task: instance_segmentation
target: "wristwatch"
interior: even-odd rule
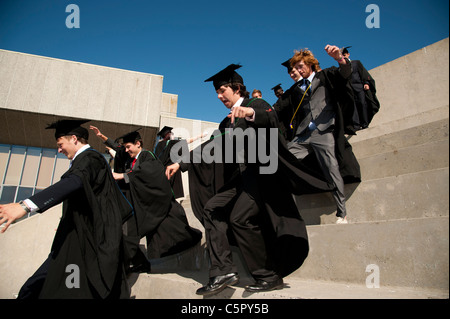
[[[31,209],[25,204],[23,200],[19,201],[19,203],[21,206],[26,212],[27,213],[31,213]]]

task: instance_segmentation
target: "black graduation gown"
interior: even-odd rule
[[[366,99],[366,105],[367,109],[366,111],[368,118],[368,124],[370,124],[374,116],[380,109],[380,104],[377,98],[376,93],[376,88],[375,81],[368,71],[365,68],[362,63],[358,60],[352,60],[352,65],[356,65],[356,68],[363,83],[369,83],[369,90],[364,91]]]
[[[72,174],[77,176],[82,180],[83,188],[70,194],[68,198],[63,202],[63,214],[52,245],[48,271],[44,284],[39,297],[44,298],[129,298],[129,291],[123,266],[122,245],[122,218],[131,212],[132,208],[121,193],[111,174],[109,165],[103,156],[98,152],[92,149],[88,149],[77,156],[73,162],[71,167],[60,179],[68,178]],[[65,283],[69,275],[66,269],[70,265],[78,266],[80,273],[80,288],[68,288]]]
[[[165,168],[161,162],[149,151],[143,150],[140,154],[132,170],[128,173],[131,199],[136,215],[138,232],[141,237],[147,236],[147,254],[149,258],[158,258],[180,252],[196,244],[201,238],[201,231],[190,227],[183,208],[175,199],[170,188],[170,184],[165,175]]]
[[[287,150],[283,137],[279,133],[277,141],[278,148],[278,170],[273,174],[260,174],[256,176],[261,201],[257,203],[262,212],[261,216],[263,223],[264,235],[269,247],[269,252],[274,262],[274,267],[278,275],[284,277],[299,268],[307,256],[309,249],[306,226],[293,200],[292,193],[303,193],[309,191],[323,191],[333,189],[328,183],[302,170],[302,166],[295,157]],[[239,181],[239,166],[235,163],[207,163],[203,162],[195,163],[193,157],[201,153],[194,150],[191,154],[191,164],[181,163],[181,168],[188,171],[189,175],[191,203],[195,215],[203,224],[203,209],[207,201],[222,190]],[[251,106],[256,112],[255,123],[248,122],[243,119],[238,119],[235,128],[262,127],[278,128],[277,117],[269,104],[262,99],[244,100],[241,106]],[[200,146],[203,150],[209,143],[213,143],[215,139],[227,139],[226,128],[230,126],[230,118],[225,118],[211,139]],[[230,243],[234,244],[234,239],[230,237]]]
[[[115,173],[125,173],[127,169],[129,169],[131,165],[132,159],[121,144],[116,141],[111,141],[113,140],[109,139],[105,141],[105,145],[113,149],[116,153],[114,159],[114,166],[113,168]],[[129,185],[122,180],[117,181],[120,188],[127,198],[129,200]]]
[[[166,168],[169,165],[173,164],[170,158],[170,152],[172,148],[176,143],[181,142],[178,140],[169,140],[165,141],[163,140],[158,143],[155,149],[155,154],[157,157],[163,164]],[[171,177],[170,182],[175,198],[184,197],[184,192],[182,180],[182,176],[179,170],[175,175]]]
[[[316,74],[327,87],[335,102],[336,107],[334,111],[336,115],[333,134],[335,139],[335,155],[338,162],[341,175],[345,184],[361,182],[361,174],[359,164],[352,150],[352,147],[345,135],[345,134],[354,135],[353,126],[354,99],[353,90],[349,81],[343,81],[338,68],[334,66],[321,71]]]
[[[345,134],[356,135],[353,125],[354,100],[353,91],[349,81],[343,79],[337,67],[331,67],[316,73],[316,76],[323,82],[332,96],[336,106],[335,111],[336,115],[333,134],[335,138],[335,155],[338,162],[341,174],[345,183],[353,183],[361,181],[360,166],[352,150],[352,147],[345,136]],[[291,141],[295,137],[295,133],[300,122],[300,112],[299,111],[293,119],[294,113],[302,97],[298,81],[282,95],[282,96],[274,105],[280,120],[282,130],[287,141]],[[314,154],[310,154],[302,161],[304,169],[316,176],[324,177],[316,158]],[[290,126],[292,120],[292,129]]]

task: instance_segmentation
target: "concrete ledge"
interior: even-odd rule
[[[351,223],[360,222],[381,221],[414,218],[449,216],[449,167],[440,169],[371,180],[356,184],[345,185],[345,191],[347,199],[347,210],[348,218]],[[336,220],[336,207],[331,193],[302,195],[297,203],[301,214],[307,225],[334,224]]]
[[[1,258],[0,267],[0,298],[11,298],[18,293],[20,289],[25,282],[38,268],[46,259],[49,255],[54,236],[60,220],[61,215],[62,205],[58,205],[41,214],[37,214],[24,220],[18,222],[10,226],[6,232],[0,235],[0,254]]]
[[[448,259],[449,253],[448,233],[449,229],[448,217],[443,217],[385,221],[381,222],[357,223],[345,225],[330,225],[308,226],[308,231],[310,243],[310,253],[303,266],[288,277],[292,279],[309,280],[316,280],[349,284],[364,285],[368,275],[366,271],[367,265],[376,265],[379,269],[381,286],[406,287],[417,289],[435,289],[448,291],[449,285]],[[208,279],[208,256],[203,244],[179,255],[167,257],[159,261],[152,261],[152,275],[177,273],[200,283],[206,283]],[[243,259],[238,249],[233,246],[233,259],[238,268],[242,284],[248,284],[253,280],[242,261]],[[182,267],[190,262],[194,267]]]
[[[362,223],[343,225],[330,225],[308,226],[308,231],[310,242],[310,253],[303,266],[290,276],[301,279],[318,280],[363,284],[367,278],[366,267],[370,265],[378,265],[380,273],[380,282],[382,286],[394,286],[418,288],[442,289],[448,291],[449,287],[449,217],[437,217],[380,222]]]
[[[132,296],[137,299],[431,299],[447,299],[449,296],[448,290],[426,289],[415,289],[400,287],[390,287],[368,288],[364,285],[349,284],[321,281],[303,280],[296,278],[288,277],[284,279],[285,285],[283,289],[269,292],[259,293],[252,293],[246,292],[244,288],[248,281],[241,281],[235,286],[227,288],[219,294],[208,297],[196,296],[195,291],[207,282],[205,281],[199,282],[191,277],[197,276],[191,273],[172,273],[170,274],[149,274],[133,275],[134,283],[132,287]]]
[[[418,145],[405,148],[400,148],[396,150],[364,158],[359,160],[361,172],[361,179],[364,181],[386,177],[432,170],[442,168],[449,167],[449,141],[447,140],[435,141],[425,144]]]
[[[448,121],[449,115],[449,109],[448,98],[447,98],[433,108],[424,112],[419,112],[413,115],[404,116],[396,120],[392,120],[380,123],[376,123],[380,114],[376,114],[374,117],[374,123],[367,129],[360,131],[358,131],[356,136],[351,136],[350,143],[353,145],[359,142],[382,136],[389,134],[435,122],[445,119]],[[390,109],[388,104],[382,104],[382,108],[379,112],[390,114]]]
[[[349,140],[352,146],[353,152],[358,159],[362,159],[371,156],[384,153],[396,151],[400,149],[423,144],[432,143],[437,141],[446,140],[448,141],[449,135],[449,120],[447,115],[447,118],[440,118],[435,121],[425,124],[421,123],[417,126],[391,132],[384,132],[384,135],[358,140],[355,136],[351,136]],[[393,125],[398,127],[402,121],[398,121]],[[446,109],[448,116],[448,106]],[[362,135],[366,131],[361,131]],[[368,131],[372,130],[370,127]]]

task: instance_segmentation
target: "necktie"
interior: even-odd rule
[[[307,79],[303,79],[304,87],[304,91],[306,91],[306,90],[309,86],[310,85],[310,81]]]
[[[134,158],[131,166],[131,170],[133,168],[137,160],[138,159]]]
[[[310,84],[310,81],[307,79],[304,80],[306,86],[307,88]]]

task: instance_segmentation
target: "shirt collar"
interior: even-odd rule
[[[137,160],[139,156],[142,151],[142,150],[136,155],[135,159]]]
[[[231,110],[236,107],[241,106],[242,103],[244,99],[244,97],[240,97],[232,107]]]
[[[86,144],[77,151],[74,156],[70,161],[69,165],[69,169],[71,167],[73,162],[77,156],[86,150],[90,148],[90,145],[88,144]]]
[[[72,159],[72,161],[80,154],[92,146],[88,145],[90,144],[87,144],[85,145],[78,150],[75,155]]]
[[[310,82],[311,83],[315,75],[315,72],[312,72],[310,76],[309,75],[308,79]]]

